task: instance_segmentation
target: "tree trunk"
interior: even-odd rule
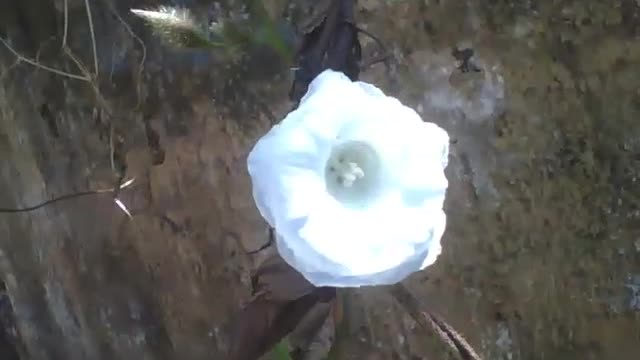
[[[254,207],[245,159],[255,140],[291,107],[287,98],[293,74],[266,51],[238,60],[218,51],[170,49],[127,10],[160,4],[156,1],[89,0],[92,22],[88,22],[85,1],[67,0],[68,21],[65,27],[64,0],[3,1],[0,6],[0,36],[16,52],[41,64],[35,67],[0,43],[0,209],[0,281],[4,281],[15,321],[16,337],[0,335],[0,359],[11,359],[5,348],[32,360],[191,359],[222,359],[227,347],[227,321],[249,295],[251,271],[262,256],[244,256],[267,240],[267,227]],[[374,82],[449,131],[453,140],[447,200],[448,229],[443,240],[443,252],[435,266],[412,276],[405,284],[460,331],[487,359],[537,360],[636,359],[640,349],[640,184],[640,92],[640,10],[636,1],[621,0],[619,8],[598,0],[541,2],[517,1],[393,1],[358,1],[357,22],[382,39],[393,55],[388,69],[381,63],[363,71],[360,79]],[[418,327],[379,289],[351,290],[346,349],[376,348],[387,359],[440,358]],[[131,214],[130,218],[114,201],[112,192],[77,197],[25,212],[8,212],[67,194],[110,188],[134,177],[134,183],[116,194]],[[207,1],[178,1],[204,15],[210,7]],[[375,56],[378,46],[361,34],[364,57]],[[345,358],[359,359],[357,353],[345,351]],[[90,28],[95,36],[95,62]],[[41,66],[68,73],[61,76]],[[65,31],[69,50],[62,48]]]

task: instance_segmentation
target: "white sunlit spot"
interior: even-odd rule
[[[124,189],[124,188],[128,187],[134,183],[135,179],[136,178],[132,178],[132,179],[125,181],[121,186],[120,184],[120,189]]]
[[[116,198],[114,201],[119,208],[130,218],[132,218],[132,215],[122,201]]]

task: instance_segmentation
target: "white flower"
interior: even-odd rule
[[[447,133],[435,124],[423,122],[417,113],[370,84],[350,81],[343,73],[327,70],[313,80],[298,108],[290,113],[257,142],[248,157],[248,168],[253,184],[253,195],[260,213],[277,232],[277,250],[285,260],[316,286],[352,287],[395,283],[433,263],[441,251],[440,240],[445,228],[446,218],[442,208],[448,182],[443,172],[447,164],[449,139]]]

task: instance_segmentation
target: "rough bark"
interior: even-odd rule
[[[635,359],[640,351],[640,132],[640,10],[637,1],[402,1],[360,0],[356,17],[369,31],[380,36],[393,55],[388,69],[381,63],[361,73],[361,79],[373,81],[451,132],[453,140],[447,201],[448,228],[443,241],[443,252],[436,265],[411,277],[406,285],[459,330],[488,359]],[[258,248],[267,238],[267,228],[254,207],[244,160],[252,142],[271,125],[266,106],[279,118],[292,106],[287,99],[292,73],[261,51],[247,61],[231,63],[219,52],[179,51],[165,48],[126,9],[160,3],[155,1],[95,1],[91,3],[99,66],[98,94],[89,83],[50,73],[20,61],[0,43],[0,208],[21,208],[67,193],[113,187],[123,171],[137,182],[119,195],[134,215],[130,220],[106,194],[77,198],[25,213],[0,213],[0,276],[6,285],[21,342],[31,359],[221,359],[228,346],[226,322],[250,295],[249,277],[259,257],[243,256],[243,251]],[[384,359],[438,359],[430,342],[382,289],[361,289],[347,294],[344,358],[360,359],[364,349],[375,349]],[[0,35],[17,51],[50,67],[82,76],[74,61],[61,50],[64,0],[4,1],[0,13]],[[84,1],[69,0],[68,46],[89,72],[94,73],[92,48]],[[375,56],[376,44],[363,36],[363,57]],[[113,8],[140,38],[145,50],[120,21]],[[190,7],[206,6],[207,1],[182,1]]]

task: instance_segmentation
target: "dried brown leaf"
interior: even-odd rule
[[[274,255],[262,263],[252,278],[253,296],[250,302],[242,308],[234,321],[231,333],[231,344],[228,360],[253,360],[257,359],[269,350],[296,327],[307,313],[319,302],[329,302],[335,295],[335,288],[318,288],[313,286],[300,274],[290,266],[278,255]]]

